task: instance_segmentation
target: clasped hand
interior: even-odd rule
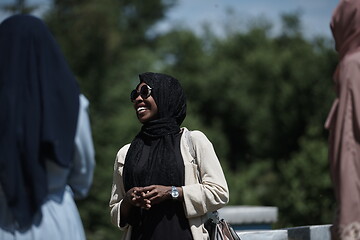
[[[139,207],[146,209],[150,209],[152,205],[158,204],[159,203],[167,199],[170,197],[169,192],[171,188],[171,187],[159,185],[150,185],[152,186],[140,187],[136,187],[132,188],[127,192],[124,200],[134,206]]]

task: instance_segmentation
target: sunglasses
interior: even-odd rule
[[[151,89],[151,87],[147,85],[143,85],[140,89],[140,91],[135,90],[137,89],[132,90],[131,95],[130,93],[130,98],[132,102],[134,102],[136,98],[140,95],[142,99],[147,99],[151,94],[152,87]]]

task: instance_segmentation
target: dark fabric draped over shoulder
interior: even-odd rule
[[[178,80],[166,74],[148,72],[139,75],[140,83],[144,82],[152,88],[152,95],[158,107],[158,118],[145,123],[142,127],[140,132],[133,140],[126,156],[124,170],[124,183],[126,191],[136,186],[148,186],[154,184],[171,185],[175,185],[179,173],[174,166],[176,162],[175,155],[175,148],[180,146],[175,146],[175,137],[180,131],[180,126],[186,116],[186,100],[184,92]],[[144,145],[150,146],[146,154],[148,154],[146,165],[141,167],[147,170],[147,174],[134,174],[134,170],[137,168],[143,154]]]
[[[75,136],[79,105],[79,87],[60,50],[52,35],[41,19],[28,15],[15,15],[4,20],[0,25],[0,140],[0,182],[6,197],[9,206],[13,213],[16,220],[21,227],[26,227],[30,224],[35,213],[39,210],[47,195],[47,185],[45,163],[45,159],[50,159],[64,167],[69,167],[73,157]]]

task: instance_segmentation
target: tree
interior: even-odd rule
[[[113,239],[118,238],[121,232],[111,225],[108,204],[110,196],[114,161],[116,153],[122,145],[129,142],[139,129],[139,125],[132,110],[129,96],[130,90],[136,85],[136,73],[140,73],[146,68],[152,69],[154,58],[150,46],[152,41],[147,36],[147,30],[164,16],[164,12],[174,4],[176,0],[163,1],[159,0],[153,0],[145,2],[109,0],[102,1],[90,0],[56,0],[53,7],[44,17],[55,36],[67,58],[70,66],[77,77],[82,91],[90,99],[90,112],[97,162],[93,184],[89,197],[84,201],[79,201],[78,205],[88,239]]]
[[[157,51],[170,60],[165,69],[182,80],[187,93],[191,112],[198,120],[195,125],[207,130],[225,166],[231,192],[230,204],[250,205],[259,204],[278,206],[280,211],[279,227],[331,222],[334,200],[327,165],[327,132],[322,128],[334,96],[331,79],[336,63],[336,56],[330,41],[322,37],[317,37],[312,40],[304,39],[300,27],[300,19],[295,15],[285,15],[283,35],[271,37],[269,24],[259,24],[252,26],[245,32],[230,32],[225,39],[211,35],[203,39],[196,37],[192,32],[175,30],[161,37]],[[294,186],[302,187],[299,192]]]
[[[331,76],[336,63],[336,57],[329,40],[321,37],[310,40],[303,37],[300,17],[296,15],[283,15],[284,29],[279,36],[270,35],[271,24],[257,20],[245,30],[237,31],[233,29],[222,38],[212,34],[210,27],[200,36],[187,29],[177,28],[162,34],[152,34],[152,26],[162,18],[175,1],[150,0],[146,2],[107,0],[99,2],[95,0],[55,1],[54,7],[46,16],[46,20],[61,45],[85,95],[90,99],[91,115],[97,162],[93,188],[88,199],[79,202],[79,207],[89,240],[109,239],[118,237],[120,233],[109,221],[108,203],[110,195],[114,158],[117,150],[126,143],[130,142],[140,128],[129,102],[129,92],[138,82],[136,74],[147,71],[163,72],[177,77],[185,89],[188,101],[188,116],[183,124],[189,128],[203,130],[213,143],[223,166],[229,183],[231,204],[244,205],[271,205],[280,207],[279,227],[317,223],[329,223],[333,200],[326,162],[326,133],[322,128],[333,97]]]

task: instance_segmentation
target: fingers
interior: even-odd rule
[[[139,207],[146,209],[150,209],[151,207],[151,202],[148,198],[144,198],[143,195],[144,193],[142,188],[138,187],[134,187],[127,192],[126,196],[127,200],[130,204],[134,206]]]
[[[132,205],[146,209],[150,209],[152,205],[157,204],[169,198],[169,187],[160,185],[150,185],[152,186],[140,187],[135,187],[129,190],[129,197]]]
[[[147,210],[151,208],[151,201],[147,199],[145,199],[144,204],[145,205],[141,208],[143,208]]]
[[[149,188],[145,188],[149,190],[150,191],[143,192],[142,197],[150,200],[152,204],[153,205],[161,202],[169,198],[169,187],[160,185],[152,185],[154,186],[149,186]]]
[[[157,191],[155,190],[151,190],[153,191],[147,191],[142,193],[142,197],[146,199],[149,199],[157,194]]]
[[[141,188],[141,191],[144,193],[148,193],[152,191],[157,188],[157,185],[151,185],[149,186],[148,186]]]

